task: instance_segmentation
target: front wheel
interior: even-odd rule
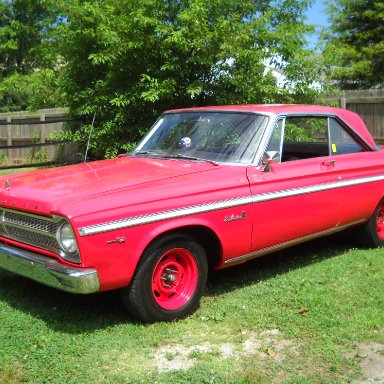
[[[372,248],[384,246],[384,199],[382,199],[377,206],[373,214],[367,223],[363,226],[359,228],[357,234],[359,243],[364,246]]]
[[[169,321],[185,317],[196,310],[206,285],[208,265],[205,252],[201,245],[189,237],[178,235],[157,240],[144,252],[133,279],[128,287],[122,289],[121,294],[123,302],[130,313],[135,317],[144,322]]]

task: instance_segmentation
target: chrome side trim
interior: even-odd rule
[[[146,224],[193,215],[222,209],[231,207],[235,207],[250,204],[252,203],[252,195],[243,197],[226,200],[204,204],[160,212],[156,213],[133,217],[116,221],[109,222],[81,228],[79,228],[80,236],[86,236],[104,232]]]
[[[98,291],[100,287],[98,273],[95,269],[87,268],[77,268],[69,267],[60,263],[55,259],[40,255],[30,251],[24,250],[6,245],[0,243],[0,268],[31,279],[44,284],[64,291],[83,294],[92,293]]]
[[[207,212],[241,206],[289,197],[340,188],[381,181],[384,181],[384,175],[373,176],[342,181],[343,180],[303,187],[283,190],[255,195],[236,198],[187,207],[138,216],[115,221],[107,222],[85,227],[79,228],[79,232],[80,236],[87,236],[110,231],[163,221]]]
[[[360,224],[364,223],[364,220],[360,220],[343,226],[335,227],[331,229],[323,231],[296,239],[279,244],[245,255],[241,256],[231,259],[225,261],[224,264],[230,264],[238,262],[244,261],[271,253],[308,241],[342,231],[350,227]]]
[[[295,188],[262,194],[253,196],[253,203],[263,202],[265,201],[283,198],[301,195],[311,193],[334,189],[351,186],[359,185],[373,182],[382,181],[384,180],[384,174],[379,176],[375,176],[363,178],[347,180],[344,181],[342,180],[337,181],[323,184],[319,184],[311,186]]]

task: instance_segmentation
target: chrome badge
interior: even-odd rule
[[[114,243],[120,244],[125,243],[126,239],[126,237],[122,236],[124,237],[118,237],[112,240],[107,241],[107,244],[116,244]]]
[[[224,222],[229,222],[241,220],[245,220],[246,216],[246,212],[244,211],[242,211],[241,215],[237,215],[233,214],[224,218]]]

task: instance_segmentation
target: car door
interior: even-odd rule
[[[253,197],[253,220],[252,251],[255,252],[282,247],[291,243],[302,241],[336,230],[340,217],[342,206],[342,195],[337,187],[339,178],[334,156],[329,154],[330,150],[328,127],[328,121],[326,116],[288,116],[278,120],[266,153],[270,155],[274,153],[278,154],[279,162],[271,162],[267,166],[251,167],[247,169],[250,186]]]
[[[383,159],[384,155],[382,150],[379,151],[369,147],[342,121],[334,117],[329,117],[330,147],[335,167],[337,170],[340,183],[340,187],[343,198],[343,207],[340,225],[345,225],[358,224],[367,220],[383,195]]]

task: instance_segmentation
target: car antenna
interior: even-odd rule
[[[85,153],[84,163],[88,162],[87,161],[87,156],[90,143],[91,137],[93,132],[95,119],[96,115],[96,110],[93,115],[93,117],[89,134],[88,139],[88,140]]]

